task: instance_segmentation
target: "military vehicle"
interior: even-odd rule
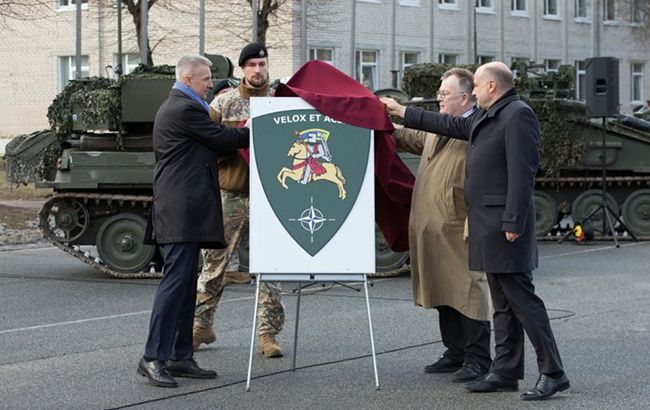
[[[52,188],[54,194],[45,203],[39,214],[39,225],[45,238],[55,246],[84,262],[114,277],[127,278],[160,277],[161,257],[156,247],[143,244],[146,222],[151,210],[154,161],[151,136],[154,118],[158,108],[167,96],[174,81],[174,67],[166,66],[150,67],[140,66],[136,71],[117,80],[98,78],[73,81],[55,99],[47,112],[52,129],[14,138],[7,148],[7,168],[8,180],[14,183],[28,182],[36,169],[37,187]],[[377,275],[394,274],[401,272],[408,257],[407,252],[393,252],[377,228]],[[227,58],[219,55],[205,55],[213,61],[213,79],[233,78],[233,65]],[[244,238],[238,251],[240,270],[248,270],[248,240]]]
[[[604,124],[605,137],[606,181],[607,201],[613,211],[636,236],[642,239],[650,239],[650,122],[642,118],[649,110],[641,108],[637,111],[638,117],[623,114],[603,120],[599,118],[587,118],[585,102],[571,98],[575,93],[574,84],[575,75],[573,66],[561,66],[557,72],[545,72],[544,67],[530,63],[516,63],[513,68],[517,90],[536,112],[541,124],[540,159],[540,170],[537,177],[534,196],[536,208],[536,231],[539,238],[550,238],[569,228],[572,221],[579,222],[593,213],[602,203],[601,132]],[[441,74],[451,66],[438,64],[420,64],[407,68],[403,80],[405,96],[431,99],[439,87]],[[602,212],[597,212],[590,220],[596,230],[602,226]],[[624,229],[617,223],[618,232]],[[408,103],[419,103],[411,98]],[[566,221],[563,227],[559,225],[560,221]],[[472,70],[476,66],[467,66]]]

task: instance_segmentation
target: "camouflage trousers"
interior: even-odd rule
[[[214,314],[224,289],[224,282],[226,270],[229,261],[238,248],[243,234],[248,228],[249,195],[221,190],[224,224],[224,234],[228,247],[224,249],[202,249],[203,267],[198,280],[197,295],[194,323],[200,327],[212,327]],[[281,292],[279,284],[262,283],[260,290],[260,296],[257,314],[258,318],[258,324],[257,331],[258,335],[269,334],[277,334],[282,330],[285,318],[284,309],[281,302]]]

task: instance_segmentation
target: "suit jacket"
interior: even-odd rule
[[[464,118],[410,108],[406,110],[404,126],[442,134],[454,138],[469,140],[467,155],[465,192],[469,221],[469,269],[491,273],[516,273],[529,271],[537,267],[538,259],[537,244],[534,230],[535,214],[533,198],[534,178],[538,165],[539,124],[533,111],[512,90],[491,106],[487,112],[483,110],[473,117]],[[504,231],[518,232],[520,236],[515,242],[507,242]]]
[[[227,129],[215,123],[201,105],[194,101],[178,90],[172,90],[168,98],[159,109],[156,115],[153,132],[153,143],[156,162],[154,173],[154,198],[152,210],[153,239],[159,244],[186,242],[198,242],[202,248],[223,248],[227,246],[223,233],[223,222],[222,209],[216,164],[217,156],[230,154],[238,148],[249,147],[249,132],[248,128],[234,129]]]

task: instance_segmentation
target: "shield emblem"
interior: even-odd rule
[[[256,155],[254,159],[264,193],[277,219],[295,242],[311,256],[316,255],[334,236],[345,221],[356,202],[367,169],[371,134],[370,130],[349,125],[336,121],[313,109],[299,109],[278,112],[253,118],[253,128],[265,132],[253,132],[253,141]]]

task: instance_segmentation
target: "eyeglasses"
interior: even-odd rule
[[[436,94],[436,96],[437,100],[441,100],[449,98],[451,95],[452,94],[448,91],[438,91]],[[463,92],[455,94],[458,96],[464,95],[467,94]]]

